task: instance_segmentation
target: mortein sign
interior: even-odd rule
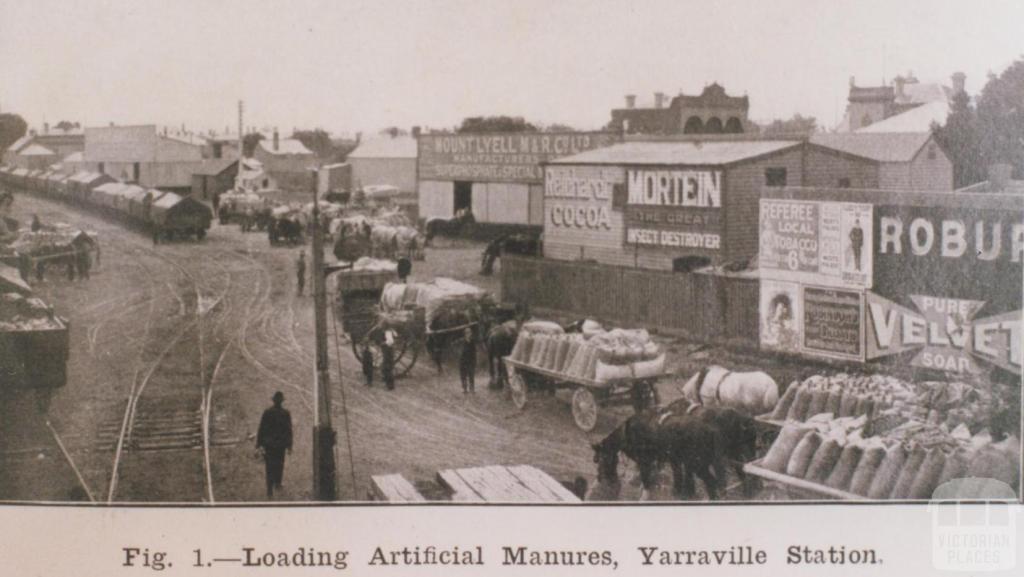
[[[627,171],[627,191],[624,209],[625,239],[627,245],[675,249],[692,249],[696,252],[715,253],[721,246],[721,207],[723,183],[723,173],[715,170],[667,169],[635,169]]]

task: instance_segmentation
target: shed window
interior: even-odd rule
[[[851,186],[851,182],[849,178],[843,177],[845,178],[840,178],[838,181],[838,187],[841,188],[850,188]]]
[[[927,154],[927,158],[930,160],[935,160],[937,156],[936,145],[932,144],[928,146]]]
[[[787,168],[776,167],[774,168],[767,168],[765,171],[765,185],[771,187],[782,187],[787,185]]]

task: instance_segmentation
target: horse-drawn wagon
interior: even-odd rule
[[[502,359],[507,367],[511,400],[517,408],[523,409],[527,403],[529,390],[552,392],[561,389],[573,390],[571,405],[573,419],[580,430],[589,431],[594,430],[600,408],[614,405],[631,404],[637,412],[657,403],[656,382],[664,375],[664,355],[649,339],[645,331],[615,331],[596,333],[592,337],[581,334],[562,334],[561,329],[534,333],[528,323],[521,332],[511,355]],[[630,341],[630,350],[618,345]]]

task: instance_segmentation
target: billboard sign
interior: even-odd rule
[[[667,169],[635,169],[627,172],[627,198],[624,210],[624,218],[626,226],[626,244],[657,248],[687,248],[705,252],[717,251],[720,247],[722,185],[723,181],[722,172],[714,170]]]
[[[780,281],[762,280],[760,291],[760,344],[763,349],[792,353],[799,353],[801,346],[802,310],[798,284]]]
[[[867,355],[870,359],[917,351],[910,363],[915,366],[959,373],[971,373],[980,371],[977,361],[981,359],[1014,373],[1021,374],[1021,310],[980,318],[978,313],[985,307],[985,301],[942,297],[915,294],[910,297],[914,307],[906,307],[874,293],[867,293]]]
[[[506,182],[541,184],[545,178],[541,163],[557,158],[611,145],[617,140],[617,135],[610,133],[490,133],[468,134],[426,134],[418,137],[418,176],[419,180]]]
[[[864,360],[863,301],[861,292],[840,290],[832,288],[803,287],[803,351],[809,354],[851,360]]]
[[[857,203],[762,199],[760,207],[759,265],[763,276],[826,286],[857,288],[872,287],[873,271],[873,254],[871,241],[873,237],[872,205]]]

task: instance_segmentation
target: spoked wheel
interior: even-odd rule
[[[396,333],[394,348],[394,364],[393,373],[396,378],[404,377],[410,371],[417,361],[420,347],[418,341],[410,340],[410,337],[402,333]],[[383,355],[380,344],[376,340],[369,338],[364,338],[361,342],[352,341],[352,349],[357,360],[361,361],[364,350],[369,349],[373,359],[374,367],[379,368],[383,361]]]
[[[580,429],[587,432],[592,431],[597,422],[598,406],[597,402],[592,392],[588,389],[584,387],[580,387],[575,390],[572,399],[572,414],[575,422]]]
[[[510,397],[516,408],[521,410],[525,407],[527,400],[527,386],[522,374],[520,374],[513,365],[507,367],[508,373]]]

